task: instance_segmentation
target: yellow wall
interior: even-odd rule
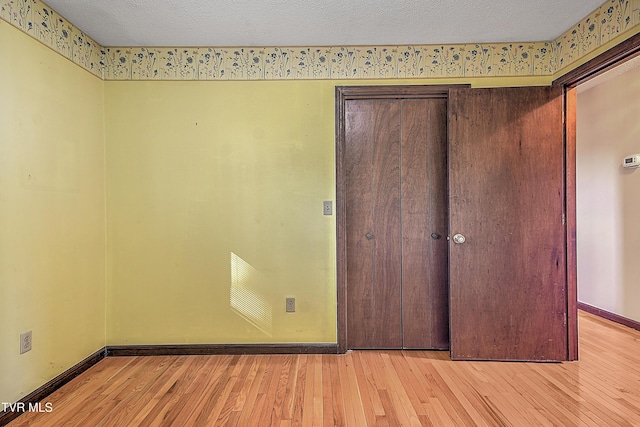
[[[284,341],[335,342],[335,295],[334,218],[322,216],[322,200],[333,199],[333,92],[322,82],[261,83],[213,82],[107,82],[106,91],[108,210],[108,344],[277,342]],[[230,308],[231,283],[244,288],[243,302],[265,304],[249,308],[249,314]],[[284,314],[285,296],[297,297],[297,313]]]
[[[335,86],[350,83],[343,81],[182,82],[105,82],[108,202],[107,344],[112,345],[173,343],[336,342],[335,216],[322,216],[322,200],[335,200],[334,156]],[[474,85],[543,84],[548,78],[475,80]],[[285,314],[285,297],[296,297],[297,313]],[[233,295],[248,306],[248,313],[231,305]],[[362,81],[358,84],[388,84],[392,81]],[[418,83],[446,83],[432,80]]]
[[[102,347],[105,343],[104,178],[103,82],[0,19],[0,165],[0,402],[16,401]],[[33,350],[19,355],[19,334],[28,330],[33,330]]]
[[[621,166],[624,156],[640,153],[640,65],[640,59],[635,58],[636,68],[631,69],[596,86],[578,93],[577,102],[577,206],[578,284],[580,301],[640,322],[640,291],[638,275],[638,261],[640,257],[640,223],[637,216],[640,211],[640,169],[625,169]]]

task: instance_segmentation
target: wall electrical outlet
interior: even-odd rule
[[[286,298],[286,312],[295,312],[295,298],[291,297],[287,297],[289,298]]]
[[[32,346],[32,331],[28,331],[21,334],[20,335],[20,354],[26,353],[27,352],[31,350]]]

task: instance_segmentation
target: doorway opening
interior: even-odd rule
[[[640,202],[637,196],[640,185],[640,169],[624,167],[623,158],[640,153],[640,126],[638,122],[640,115],[640,56],[636,56],[586,82],[577,85],[576,120],[577,131],[576,146],[576,184],[578,307],[587,311],[595,312],[604,317],[621,316],[617,321],[626,325],[625,319],[634,320],[637,325],[640,320],[640,292],[637,275],[637,260],[640,256],[640,224],[637,220]]]
[[[577,311],[578,307],[588,310],[588,306],[578,304],[577,249],[576,233],[577,229],[576,170],[576,117],[577,87],[584,84],[610,70],[640,55],[640,34],[637,34],[624,41],[564,75],[554,81],[552,85],[563,87],[565,92],[566,140],[567,236],[567,258],[568,262],[567,281],[569,296],[568,300],[569,330],[575,332],[569,339],[569,360],[578,360],[578,354]],[[617,316],[616,321],[626,321],[621,316]],[[598,314],[606,316],[606,312]]]

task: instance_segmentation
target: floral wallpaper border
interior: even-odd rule
[[[431,78],[438,77],[546,75],[552,74],[551,43],[528,43],[524,44],[478,44],[427,46],[317,47],[309,48],[107,48],[105,58],[105,79],[112,80],[274,80],[319,79]]]
[[[569,65],[620,35],[640,32],[640,0],[609,0],[554,41],[543,42],[437,45],[349,47],[307,47],[303,48],[271,47],[260,48],[242,47],[155,48],[145,47],[133,48],[103,47],[39,0],[0,0],[0,17],[102,79],[109,80],[264,80],[438,78],[474,77],[548,76]]]
[[[0,0],[0,18],[16,27],[57,52],[100,78],[104,78],[104,66],[102,60],[104,53],[103,48],[91,38],[77,28],[51,8],[39,0]]]
[[[626,34],[630,36],[640,32],[640,0],[607,0],[597,9],[568,30],[553,42],[555,63],[555,71],[559,71],[621,35]]]

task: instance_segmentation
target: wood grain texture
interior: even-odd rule
[[[356,351],[341,355],[276,355],[107,357],[42,401],[51,404],[53,411],[48,413],[25,413],[10,423],[9,427],[90,426],[349,426],[402,425],[425,426],[593,426],[612,425],[627,426],[640,425],[640,332],[580,311],[580,361],[553,364],[451,361],[445,351]]]
[[[459,85],[393,85],[383,86],[379,85],[343,86],[336,87],[336,101],[338,105],[346,100],[363,99],[403,99],[426,98],[433,99],[437,98],[446,99],[450,88],[471,87],[467,84],[461,84]],[[340,109],[336,108],[337,112]]]
[[[348,101],[346,112],[346,161],[347,239],[349,250],[347,257],[347,281],[348,287],[347,310],[348,348],[402,348],[401,323],[401,305],[400,190],[400,103],[394,100]]]
[[[448,299],[446,234],[447,230],[446,155],[446,100],[438,97],[434,99],[362,99],[345,101],[345,150],[347,270],[347,349],[421,349],[448,348]]]
[[[401,210],[402,224],[402,281],[403,349],[447,349],[449,345],[448,330],[448,268],[446,235],[448,230],[446,152],[447,143],[446,128],[446,100],[442,99],[402,100],[402,167],[402,206]],[[431,237],[434,232],[438,238]]]
[[[345,239],[349,248],[346,261],[347,281],[347,343],[348,348],[360,347],[373,340],[374,330],[369,326],[374,314],[372,304],[373,296],[373,262],[374,250],[373,243],[365,237],[367,233],[373,233],[373,216],[371,211],[374,198],[372,185],[373,175],[373,145],[368,141],[373,141],[375,129],[372,125],[375,105],[349,101],[345,117],[345,131],[349,138],[346,143],[345,156],[346,204],[346,234]]]
[[[373,266],[373,285],[374,293],[372,301],[374,337],[369,348],[402,348],[402,277],[401,266],[402,258],[401,245],[400,190],[401,177],[400,168],[400,147],[401,139],[400,126],[401,110],[399,101],[375,101],[382,104],[382,109],[378,110],[374,121],[375,125],[373,144],[373,179],[372,184],[374,196],[372,207],[374,237],[370,242],[374,247]]]
[[[563,221],[565,196],[564,179],[564,138],[562,89],[558,87],[533,87],[528,88],[464,89],[450,91],[449,101],[449,187],[451,236],[461,232],[466,238],[465,244],[450,244],[450,324],[452,357],[456,359],[487,360],[567,360],[566,313],[567,309],[565,228]]]
[[[430,238],[429,243],[429,282],[431,290],[431,297],[429,305],[431,325],[431,344],[429,348],[436,349],[449,349],[449,265],[448,255],[449,243],[446,238],[449,233],[448,190],[448,166],[447,153],[448,149],[447,122],[447,100],[429,100],[429,156],[428,171],[429,193],[429,222],[430,232],[438,234],[438,238]]]
[[[577,261],[577,212],[576,189],[576,159],[577,137],[576,115],[577,105],[577,88],[565,88],[565,170],[566,242],[567,276],[567,326],[568,360],[577,360],[578,356],[577,304],[578,296]]]
[[[348,334],[347,330],[348,318],[348,264],[347,260],[350,250],[348,246],[348,235],[350,228],[348,224],[348,202],[347,175],[349,171],[347,156],[347,107],[351,101],[358,100],[366,101],[377,100],[426,99],[444,101],[448,98],[448,89],[455,87],[466,87],[470,85],[440,85],[436,86],[404,85],[394,85],[390,86],[342,86],[336,87],[335,107],[336,113],[336,227],[337,240],[336,244],[337,266],[337,337],[338,351],[343,352],[347,350]],[[440,335],[448,336],[446,331]],[[435,262],[435,260],[428,260],[424,262]],[[446,211],[441,214],[446,218]],[[449,255],[444,254],[444,259]],[[446,306],[441,309],[446,310]]]
[[[430,183],[428,179],[429,153],[429,100],[402,100],[401,135],[402,140],[401,153],[401,178],[402,208],[400,212],[402,228],[402,326],[403,348],[420,349],[431,348],[431,319],[430,312],[431,292],[429,272],[432,267],[429,260],[431,226],[429,222],[429,193]]]

